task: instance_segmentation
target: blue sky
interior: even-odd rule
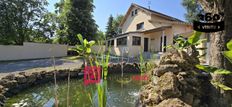
[[[131,3],[135,3],[142,6],[147,7],[148,7],[148,1],[151,1],[151,6],[150,4],[151,9],[168,15],[183,20],[185,20],[184,15],[186,12],[185,8],[181,5],[182,0],[94,0],[94,3],[95,7],[93,15],[96,22],[99,27],[99,30],[104,31],[105,31],[107,22],[110,15],[111,13],[114,17],[115,16],[119,14],[124,14],[126,13],[128,8],[130,7]],[[54,4],[60,0],[48,0],[49,3],[48,10],[52,12],[54,11]]]

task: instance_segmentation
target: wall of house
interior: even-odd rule
[[[122,27],[122,33],[124,33],[133,31],[137,31],[136,27],[138,26],[136,25],[142,22],[144,22],[144,30],[146,30],[150,29],[154,27],[153,24],[152,24],[148,21],[151,19],[151,15],[148,13],[140,9],[139,8],[138,11],[137,15],[131,16],[131,12],[130,10],[130,14],[127,18],[125,22]],[[132,8],[132,12],[133,11],[138,8],[133,7],[135,8]]]
[[[172,26],[172,28],[174,35],[184,33],[193,31],[192,27],[191,26],[191,25],[175,24]]]
[[[114,46],[111,46],[111,52],[110,53],[114,55],[121,56],[122,56],[122,54],[126,55],[128,53],[124,51],[127,50],[128,50],[128,45],[129,37],[128,36],[129,34],[126,35],[122,36],[114,38],[113,37],[114,42]],[[121,45],[117,46],[117,39],[122,38],[124,37],[127,37],[127,45]],[[112,40],[111,38],[110,40]]]
[[[160,17],[156,15],[152,14],[150,22],[153,26],[153,28],[158,28],[164,26],[172,26],[171,22],[168,20]],[[150,29],[151,29],[151,28],[150,27]]]
[[[160,47],[161,37],[163,34],[164,32],[165,37],[166,35],[167,41],[166,46],[174,44],[173,43],[173,33],[171,29],[167,29],[163,31],[159,31],[152,33],[146,35],[149,35],[151,39],[151,43],[150,46],[151,52],[159,52],[160,51]]]
[[[1,49],[0,56],[0,61],[16,60],[27,59],[47,58],[53,57],[51,56],[58,57],[67,56],[67,54],[68,46],[66,45],[53,44],[35,43],[24,42],[23,46],[5,45],[0,45],[0,51]]]

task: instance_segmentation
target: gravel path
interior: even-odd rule
[[[44,69],[44,70],[49,69],[53,69],[53,61],[50,59],[41,59],[37,60],[33,60],[23,61],[5,62],[1,62],[0,65],[0,78],[10,73],[21,72],[23,71],[26,72],[33,70]],[[82,64],[82,61],[80,60],[68,60],[60,58],[56,58],[58,59],[55,59],[56,64],[56,68],[60,69],[61,68],[80,68]]]

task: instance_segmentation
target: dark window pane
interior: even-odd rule
[[[131,16],[134,16],[134,11],[132,11]]]
[[[144,29],[144,22],[137,24],[137,30]]]
[[[117,46],[122,45],[127,45],[127,37],[122,37],[124,38],[118,38],[117,41]]]
[[[137,8],[135,11],[135,16],[137,13]]]
[[[133,42],[132,40],[132,45],[141,45],[141,37],[139,37],[133,36],[132,38]]]

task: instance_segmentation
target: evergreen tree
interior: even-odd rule
[[[114,19],[112,15],[111,14],[108,20],[106,31],[106,38],[110,38],[115,36],[116,34],[113,27],[113,21]]]

